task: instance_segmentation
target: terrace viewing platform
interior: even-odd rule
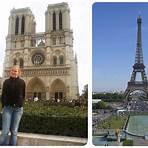
[[[19,132],[18,135],[18,146],[82,146],[86,144],[87,142],[87,138],[70,137],[68,136],[46,135],[41,134],[25,133]]]

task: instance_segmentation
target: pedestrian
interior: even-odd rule
[[[23,107],[25,96],[25,81],[20,78],[21,72],[19,66],[13,66],[10,71],[10,77],[4,81],[2,91],[2,95],[1,99],[2,105],[2,132],[0,138],[0,145],[11,145],[16,146],[17,144],[17,134],[19,126],[20,121],[23,113]],[[9,132],[11,133],[9,141],[8,139],[9,135],[8,137]]]
[[[37,102],[38,101],[38,97],[35,97],[34,100],[34,102]]]

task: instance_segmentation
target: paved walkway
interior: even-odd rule
[[[38,134],[28,133],[20,133],[19,131],[18,136],[18,146],[78,146],[85,145],[87,143],[87,139],[85,138],[72,137],[66,136],[49,135]]]
[[[136,146],[148,146],[148,140],[142,139],[138,138],[140,139],[134,139],[133,141],[133,145]]]

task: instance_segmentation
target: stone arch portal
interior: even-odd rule
[[[46,88],[43,82],[40,78],[35,77],[35,78],[32,79],[28,82],[26,92],[26,98],[29,99],[27,98],[32,98],[32,99],[36,97],[38,97],[39,100],[45,100],[46,98]]]
[[[57,102],[59,100],[61,100],[65,98],[66,96],[66,87],[63,81],[59,79],[57,79],[53,81],[50,88],[50,94],[51,98],[55,100]]]

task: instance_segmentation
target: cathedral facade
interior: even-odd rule
[[[31,98],[38,97],[38,99],[47,100],[53,99],[58,100],[66,99],[69,100],[77,99],[79,94],[78,87],[78,78],[77,63],[77,59],[73,51],[73,33],[70,27],[70,10],[67,3],[60,3],[56,4],[49,4],[45,13],[45,32],[36,33],[36,25],[35,18],[30,8],[12,9],[10,13],[9,19],[8,34],[6,38],[6,47],[4,64],[3,79],[8,78],[10,69],[13,65],[19,65],[22,71],[22,79],[24,79],[26,83],[26,98]]]

